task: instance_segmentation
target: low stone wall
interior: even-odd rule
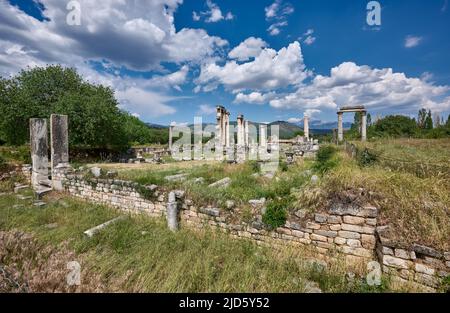
[[[211,207],[200,207],[184,196],[184,192],[177,192],[180,227],[202,228],[207,225],[221,230],[237,238],[246,238],[263,245],[287,245],[311,247],[321,258],[338,254],[344,256],[348,262],[366,262],[377,259],[381,264],[384,271],[400,283],[410,282],[431,291],[437,288],[443,278],[450,274],[450,252],[444,253],[428,247],[417,245],[407,247],[389,239],[386,227],[377,225],[378,209],[372,206],[361,206],[350,203],[334,203],[324,212],[314,214],[301,210],[290,216],[284,226],[273,230],[264,225],[262,218],[263,204],[254,203],[254,215],[252,220],[244,222],[237,214],[238,209],[230,210]],[[66,191],[73,196],[98,203],[110,205],[129,212],[141,212],[154,217],[166,216],[169,191],[162,189],[155,185],[143,186],[137,183],[115,179],[84,179],[82,174],[66,174],[62,171],[54,173],[53,181],[59,180]]]
[[[389,239],[387,235],[388,227],[382,226],[377,229],[377,257],[383,265],[383,271],[388,274],[401,284],[409,282],[410,284],[420,286],[425,286],[431,290],[439,287],[441,280],[450,275],[450,252],[440,252],[433,248],[418,244],[414,244],[409,246],[400,243]]]

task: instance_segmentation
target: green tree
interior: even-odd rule
[[[411,137],[417,134],[418,129],[417,125],[414,120],[408,117],[400,115],[392,115],[384,118],[378,121],[375,125],[375,131],[383,136],[398,137]]]
[[[424,128],[428,130],[433,129],[433,121],[432,117],[431,110],[429,110],[426,117],[425,122]]]
[[[423,108],[419,110],[418,115],[417,124],[419,128],[423,129],[425,128],[425,124],[427,116],[427,112],[426,109]]]
[[[164,132],[152,130],[139,120],[120,110],[112,89],[84,81],[75,69],[62,67],[58,65],[23,70],[15,77],[8,79],[0,78],[0,113],[2,117],[0,121],[0,141],[13,145],[23,144],[29,140],[29,119],[33,117],[48,118],[53,113],[69,115],[69,139],[71,145],[82,145],[94,147],[126,147],[129,142],[145,143],[164,142]]]

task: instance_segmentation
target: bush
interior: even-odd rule
[[[262,219],[264,223],[272,228],[276,228],[282,226],[286,223],[287,215],[286,205],[285,201],[279,200],[274,200],[268,203],[266,211],[262,218]]]
[[[369,166],[376,162],[378,158],[378,156],[375,152],[371,151],[368,150],[370,149],[365,148],[364,150],[357,154],[357,161],[360,166]]]
[[[326,145],[328,146],[322,146],[317,153],[316,160],[314,167],[315,170],[323,174],[324,173],[328,171],[337,165],[337,160],[333,157],[335,157],[337,151],[335,147],[330,145]]]
[[[283,172],[287,172],[288,170],[288,165],[286,161],[280,161],[279,166],[280,170]]]

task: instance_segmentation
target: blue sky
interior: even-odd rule
[[[24,67],[56,63],[76,67],[86,79],[111,86],[124,109],[148,122],[163,124],[193,122],[194,115],[202,115],[205,121],[214,121],[214,107],[219,104],[227,107],[234,120],[241,112],[249,121],[268,122],[281,119],[298,123],[305,112],[316,120],[335,121],[337,107],[348,104],[366,105],[373,115],[401,114],[415,115],[419,108],[425,107],[446,117],[450,112],[450,18],[447,0],[422,1],[416,0],[381,1],[381,26],[371,26],[366,23],[368,1],[282,0],[226,0],[160,0],[134,1],[125,6],[116,0],[95,1],[79,0],[81,25],[68,25],[66,1],[56,0],[0,0],[0,74],[9,76]],[[349,115],[344,118],[350,122],[353,117]]]

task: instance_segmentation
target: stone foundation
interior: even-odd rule
[[[433,291],[438,288],[443,278],[450,274],[450,253],[419,245],[408,247],[387,238],[385,226],[378,226],[378,208],[371,206],[360,206],[353,204],[334,203],[324,212],[313,214],[300,210],[291,215],[285,225],[276,229],[270,229],[262,223],[263,205],[252,205],[256,212],[252,220],[244,222],[237,215],[238,207],[232,210],[210,207],[199,207],[191,200],[182,196],[183,192],[176,191],[179,226],[199,229],[208,226],[219,229],[237,238],[246,238],[262,245],[285,245],[310,247],[317,252],[317,256],[325,258],[341,254],[350,263],[377,260],[381,265],[384,273],[389,274],[393,280],[402,284],[407,283],[425,290]],[[153,217],[166,217],[168,204],[175,205],[168,198],[169,193],[155,185],[143,186],[137,183],[115,179],[93,179],[85,180],[82,175],[67,173],[63,167],[53,180],[59,180],[66,191],[76,197],[97,203],[106,204],[128,212],[143,213]],[[24,172],[30,172],[27,167]]]

